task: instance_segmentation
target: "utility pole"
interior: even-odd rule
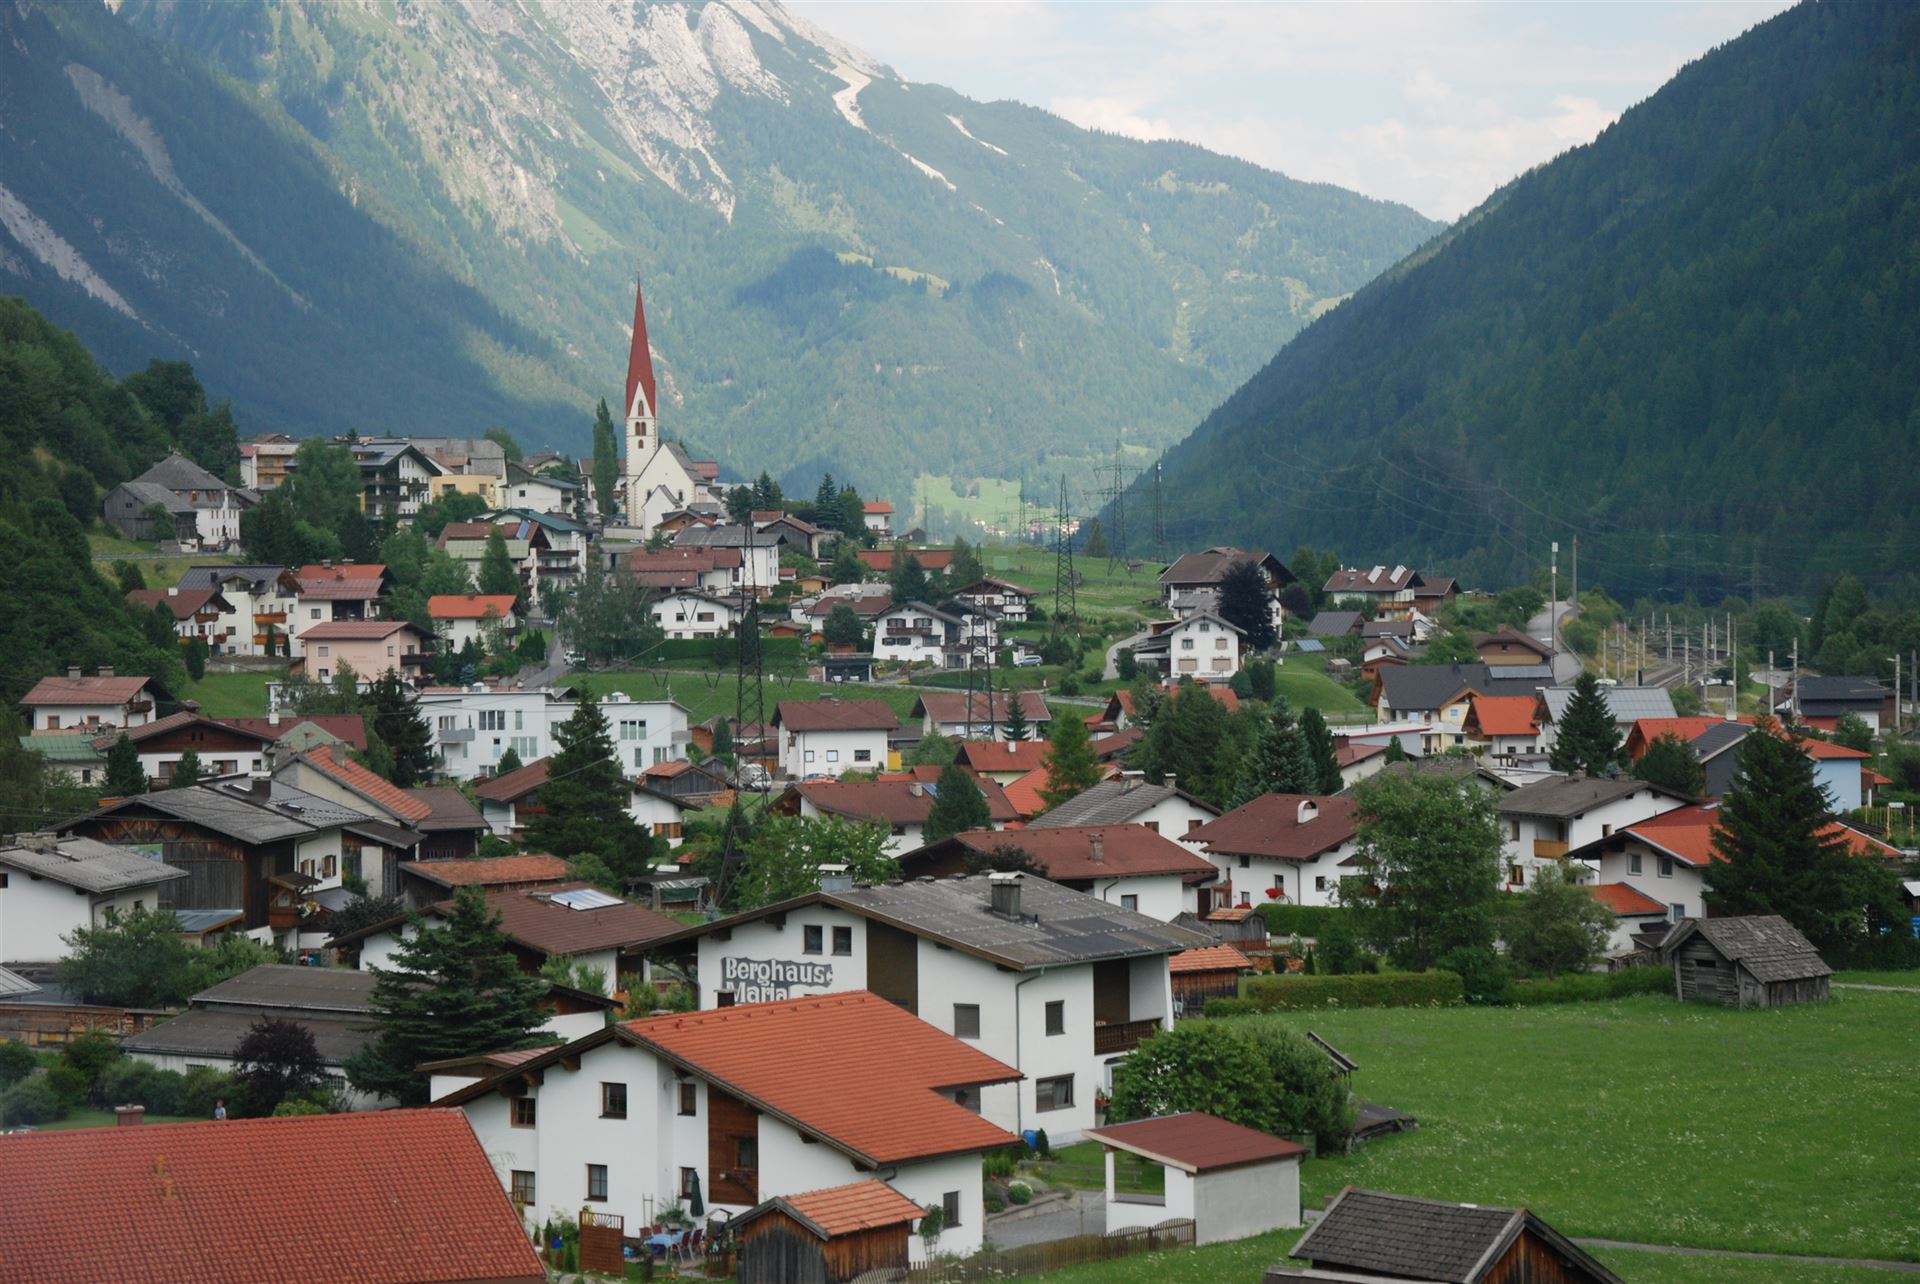
[[[1737,720],[1738,671],[1738,660],[1731,616],[1729,614],[1728,629],[1729,677],[1726,710],[1726,720],[1731,721]]]
[[[1798,639],[1797,634],[1793,641],[1790,683],[1789,720],[1793,723],[1797,723],[1799,706],[1798,695]]]
[[[1166,543],[1163,513],[1162,464],[1161,460],[1156,460],[1154,467],[1153,507],[1154,552],[1155,560],[1164,563],[1166,559]]]
[[[1054,598],[1054,622],[1057,631],[1062,620],[1070,620],[1074,632],[1078,632],[1077,600],[1070,535],[1066,477],[1063,472],[1060,479],[1058,507],[1056,517],[1056,584]]]
[[[1894,721],[1893,731],[1897,737],[1901,731],[1901,695],[1902,687],[1901,658],[1897,653],[1890,658],[1894,666],[1895,696]]]
[[[1571,601],[1577,607],[1579,601],[1578,578],[1578,566],[1579,536],[1575,535],[1572,541],[1572,566]]]
[[[736,712],[735,735],[742,742],[750,738],[764,745],[765,736],[764,683],[764,656],[760,632],[760,613],[757,599],[751,597],[736,629]],[[722,848],[719,875],[713,887],[715,908],[725,905],[745,861],[746,821],[742,810],[730,807]]]

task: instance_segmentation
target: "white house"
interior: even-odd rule
[[[687,813],[701,810],[701,804],[635,783],[630,788],[627,813],[645,832],[666,840],[671,847],[679,847],[684,837],[684,820]]]
[[[892,530],[893,506],[885,501],[865,501],[863,505],[863,521],[866,529],[872,532],[883,542],[891,540],[893,534]]]
[[[839,775],[848,771],[872,771],[887,767],[888,734],[899,726],[898,716],[882,701],[827,699],[779,702],[774,720],[782,771],[791,779]]]
[[[133,590],[127,594],[127,601],[139,610],[150,612],[164,605],[175,620],[175,635],[183,642],[198,638],[206,644],[210,655],[221,655],[226,638],[221,627],[222,616],[231,616],[232,608],[215,589],[181,590],[177,585],[164,588]]]
[[[74,836],[35,833],[18,835],[0,849],[0,963],[49,962],[65,958],[70,951],[61,938],[77,929],[104,926],[110,916],[159,907],[161,885],[188,877],[188,871],[171,866],[141,852]]]
[[[1527,871],[1606,837],[1618,830],[1688,804],[1692,799],[1663,787],[1632,779],[1610,779],[1581,776],[1554,776],[1507,793],[1497,804],[1505,835],[1502,881],[1511,890],[1522,890],[1527,882]]]
[[[673,547],[677,549],[710,549],[717,553],[727,551],[737,553],[740,563],[730,587],[733,591],[750,593],[763,598],[779,584],[780,535],[773,531],[757,531],[746,525],[694,525],[684,529],[676,536]]]
[[[982,739],[1003,739],[1013,696],[1006,692],[949,692],[924,692],[918,699],[910,716],[921,720],[923,736],[938,733],[957,740]],[[1016,694],[1028,727],[1027,739],[1046,739],[1052,715],[1041,691],[1022,691]]]
[[[1050,881],[1163,922],[1172,922],[1183,913],[1200,913],[1200,898],[1218,873],[1212,863],[1189,848],[1138,824],[1002,830],[998,828],[960,832],[902,855],[899,862],[902,878],[952,877],[1000,851],[1024,852],[1034,869]]]
[[[1495,761],[1510,764],[1544,759],[1541,704],[1537,696],[1488,696],[1475,694],[1469,698],[1467,712],[1461,726],[1461,735],[1471,745],[1484,746],[1486,754]]]
[[[1136,823],[1165,837],[1181,842],[1204,855],[1203,847],[1194,840],[1194,832],[1221,814],[1218,808],[1178,789],[1172,776],[1165,777],[1160,785],[1149,784],[1139,772],[1127,771],[1117,779],[1104,780],[1071,799],[1043,813],[1031,822],[1028,829]]]
[[[965,614],[955,614],[915,601],[891,607],[875,618],[873,652],[874,661],[930,665],[936,668],[966,668],[975,665],[989,665],[996,650],[995,619],[986,611],[976,608]]]
[[[1166,641],[1169,678],[1192,676],[1207,681],[1223,682],[1229,680],[1240,668],[1240,651],[1245,631],[1212,612],[1202,611],[1183,618],[1160,634]]]
[[[470,641],[485,647],[490,632],[497,631],[497,644],[509,642],[519,626],[514,594],[467,594],[432,595],[428,600],[428,616],[445,649],[458,651]]]
[[[118,677],[112,668],[103,666],[92,676],[83,676],[79,667],[70,667],[64,677],[42,678],[22,699],[30,731],[99,731],[110,728],[132,729],[155,719],[154,700],[148,689],[149,678],[134,676]]]
[[[667,639],[708,639],[733,635],[743,613],[740,601],[693,590],[675,590],[651,601],[648,608]]]
[[[1018,1078],[1016,1069],[870,993],[855,991],[824,1001],[778,1001],[624,1022],[507,1067],[436,1101],[465,1111],[509,1195],[536,1217],[551,1209],[605,1211],[640,1226],[698,1193],[709,1211],[738,1216],[764,1200],[879,1177],[916,1204],[945,1209],[945,1229],[932,1244],[916,1243],[913,1253],[969,1254],[982,1245],[982,1153],[1019,1140],[971,1107],[982,1094]]]
[[[257,493],[231,486],[176,451],[133,480],[114,487],[103,500],[102,516],[129,539],[175,541],[207,548],[223,548],[239,539],[241,515],[258,501]],[[157,529],[152,517],[157,508],[167,510],[167,521]]]
[[[296,656],[302,654],[297,638],[303,627],[298,608],[301,589],[295,573],[287,567],[262,565],[242,566],[189,566],[176,585],[183,591],[213,589],[226,607],[218,622],[222,654],[253,656],[271,655]]]
[[[1013,622],[1024,623],[1029,617],[1029,608],[1035,593],[1030,589],[993,577],[989,577],[955,591],[952,596],[957,600],[995,612],[1001,618]]]
[[[534,472],[513,461],[508,461],[506,468],[505,499],[503,507],[522,508],[541,513],[574,512],[580,489],[579,482]]]
[[[986,1087],[966,1102],[994,1123],[1014,1131],[1044,1127],[1055,1141],[1069,1139],[1094,1123],[1094,1095],[1111,1086],[1113,1069],[1144,1037],[1171,1024],[1173,1008],[1166,958],[1178,950],[1214,943],[1208,938],[1029,875],[1006,873],[817,892],[682,931],[679,940],[696,943],[701,1008],[865,989],[1021,1071],[1023,1082]],[[895,1054],[885,1063],[898,1068],[907,1060]]]
[[[418,692],[418,712],[432,729],[444,772],[457,782],[493,775],[500,758],[511,748],[524,765],[553,752],[553,729],[572,715],[575,706],[550,689],[475,684],[471,686],[427,687]]]
[[[1186,842],[1199,845],[1219,871],[1221,886],[1215,889],[1215,906],[1260,904],[1330,905],[1336,902],[1342,879],[1357,873],[1356,806],[1351,798],[1267,793],[1187,833]]]
[[[847,781],[826,779],[797,781],[769,805],[774,814],[795,815],[808,819],[830,817],[854,823],[877,821],[887,825],[893,835],[886,850],[896,856],[922,847],[924,828],[939,794],[935,780],[897,779],[874,781]],[[997,830],[1018,819],[1018,812],[999,784],[983,778],[975,782],[986,800],[991,824]],[[923,768],[919,770],[937,776],[937,769]]]
[[[1189,1112],[1148,1118],[1094,1129],[1087,1135],[1101,1143],[1105,1154],[1107,1233],[1132,1227],[1150,1228],[1170,1219],[1193,1220],[1196,1244],[1221,1243],[1303,1224],[1299,1168],[1307,1152],[1305,1146],[1203,1113]],[[1116,1189],[1116,1160],[1128,1154],[1159,1165],[1164,1173],[1161,1196],[1133,1194]]]
[[[624,692],[612,692],[601,701],[600,709],[609,724],[617,759],[627,777],[637,776],[647,767],[687,758],[691,735],[688,708],[673,700],[638,700]]]

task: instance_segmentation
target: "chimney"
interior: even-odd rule
[[[272,781],[270,777],[257,777],[249,780],[248,786],[250,795],[255,799],[264,802],[270,798]]]
[[[116,1126],[121,1127],[137,1126],[143,1123],[146,1106],[133,1104],[131,1105],[120,1105],[115,1108]]]
[[[102,665],[97,668],[96,672],[98,677],[103,678],[110,678],[114,676],[114,670],[112,666]]]
[[[174,586],[170,586],[167,591],[168,597],[177,597],[179,593],[178,585]]]
[[[1104,836],[1102,831],[1095,831],[1089,835],[1089,858],[1092,863],[1099,864],[1104,863]]]
[[[1317,802],[1303,798],[1297,806],[1296,821],[1297,825],[1304,825],[1316,819],[1318,814]]]
[[[198,714],[200,707],[198,701],[189,700],[185,700],[181,702],[182,709],[190,714]]]
[[[990,908],[995,915],[1011,918],[1019,918],[1021,911],[1021,892],[1023,876],[1020,872],[997,872],[989,875]]]
[[[1168,773],[1163,776],[1163,786],[1169,790],[1176,790],[1176,777],[1173,773]]]
[[[281,721],[281,715],[276,701],[268,716],[269,726],[278,727]]]
[[[69,680],[77,681],[83,677],[82,670],[79,666],[69,666],[67,670],[67,676]]]
[[[1121,774],[1122,792],[1129,792],[1137,788],[1144,783],[1144,772],[1139,770],[1123,770]]]
[[[910,783],[909,788],[909,792],[911,796],[917,798],[924,795],[924,786],[917,780]]]

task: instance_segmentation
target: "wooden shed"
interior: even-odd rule
[[[912,1224],[925,1212],[919,1205],[882,1181],[873,1179],[767,1200],[734,1219],[732,1225],[739,1243],[738,1284],[843,1284],[873,1270],[904,1270],[908,1265]]]
[[[1214,997],[1237,997],[1241,975],[1253,969],[1251,961],[1233,946],[1223,944],[1185,950],[1169,957],[1168,967],[1175,1017],[1202,1016],[1207,999]]]
[[[1739,1007],[1776,1007],[1828,999],[1831,970],[1808,940],[1781,916],[1769,915],[1722,918],[1684,919],[1670,931],[1661,944],[1662,959],[1674,969],[1676,998]]]

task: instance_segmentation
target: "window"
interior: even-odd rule
[[[961,1223],[960,1191],[951,1191],[943,1193],[942,1200],[942,1205],[944,1225],[948,1228],[958,1227]]]
[[[804,751],[804,761],[809,764],[814,762],[816,758],[816,754],[814,750],[809,749]]]
[[[1641,874],[1643,870],[1641,852],[1629,852],[1628,859],[1628,873],[1636,875]]]
[[[1315,881],[1315,891],[1324,893],[1327,889],[1327,880],[1325,876],[1316,876]]]
[[[536,1100],[530,1097],[519,1097],[511,1100],[511,1126],[521,1128],[533,1128],[536,1122]]]
[[[1047,1002],[1045,1009],[1045,1033],[1049,1036],[1061,1035],[1065,1033],[1064,1009],[1064,1001],[1056,1000]]]
[[[693,1195],[698,1183],[697,1169],[684,1167],[680,1171],[680,1183],[679,1194],[682,1199],[690,1199]]]
[[[673,822],[655,822],[652,831],[655,836],[671,839],[681,839],[684,835],[684,822],[675,821]]]
[[[1525,884],[1525,868],[1519,861],[1510,862],[1509,882],[1517,886]]]
[[[511,1170],[511,1198],[515,1204],[525,1207],[531,1207],[535,1201],[535,1176],[532,1171],[522,1170]]]
[[[826,750],[826,761],[831,764],[839,761],[839,750]]]
[[[497,731],[505,730],[505,710],[481,710],[478,716],[478,726],[480,730]]]
[[[968,1087],[955,1090],[954,1099],[956,1103],[974,1113],[979,1115],[981,1108],[981,1090],[977,1087]]]
[[[320,619],[321,615],[321,611],[319,607],[310,608],[310,618],[314,620]]]
[[[319,656],[324,659],[329,657],[329,647],[323,643],[319,648]]]
[[[321,861],[321,877],[329,879],[335,877],[337,870],[337,861],[334,855],[328,854]]]
[[[833,927],[832,938],[832,952],[835,956],[850,957],[852,953],[852,929],[848,926]]]
[[[1203,819],[1199,818],[1190,818],[1187,824],[1187,832],[1191,833],[1207,822]]]
[[[1670,857],[1662,855],[1657,858],[1657,876],[1664,878],[1672,877],[1673,872],[1673,863]]]
[[[1613,824],[1602,824],[1602,838],[1610,837],[1613,832]]]
[[[1507,823],[1508,825],[1508,840],[1517,842],[1520,837],[1520,822],[1516,819],[1509,819]]]
[[[623,1119],[627,1117],[627,1084],[620,1082],[602,1082],[601,1087],[602,1106],[601,1117]]]
[[[824,953],[823,937],[825,933],[820,925],[808,925],[803,928],[803,954],[818,955]]]
[[[1038,1079],[1035,1084],[1036,1110],[1044,1112],[1071,1108],[1074,1103],[1074,1075]]]
[[[529,736],[525,737],[515,736],[510,739],[510,744],[516,755],[520,757],[523,763],[528,763],[540,757],[538,737]]]
[[[1159,826],[1159,822],[1155,821],[1143,822],[1143,828],[1156,834],[1160,833]]]
[[[697,1084],[691,1080],[683,1080],[678,1085],[678,1115],[692,1117],[697,1115],[697,1103],[698,1093]]]
[[[1671,922],[1677,923],[1686,917],[1684,904],[1674,903],[1669,906]]]
[[[856,763],[864,763],[871,762],[872,758],[871,750],[863,749],[853,751],[853,758]]]
[[[607,1166],[600,1164],[587,1164],[587,1185],[586,1200],[602,1203],[607,1200]]]
[[[647,724],[644,720],[630,719],[622,719],[619,724],[620,739],[627,740],[644,739],[647,733]]]
[[[1138,912],[1138,894],[1123,894],[1121,897],[1121,907],[1126,910]]]
[[[524,729],[524,710],[514,710],[514,730],[519,731]]]
[[[1238,858],[1238,867],[1242,869],[1246,869],[1250,868],[1250,856],[1242,854]]]
[[[1195,640],[1189,637],[1181,639],[1181,646],[1183,650],[1191,651],[1195,649]]]
[[[963,1039],[978,1039],[980,1032],[980,1009],[978,1004],[954,1004],[953,1032],[955,1037]]]
[[[733,991],[717,991],[716,996],[716,1007],[723,1008],[734,1006],[736,1002],[736,997]]]
[[[757,1170],[757,1139],[750,1137],[736,1137],[735,1142],[735,1169],[750,1172]]]

